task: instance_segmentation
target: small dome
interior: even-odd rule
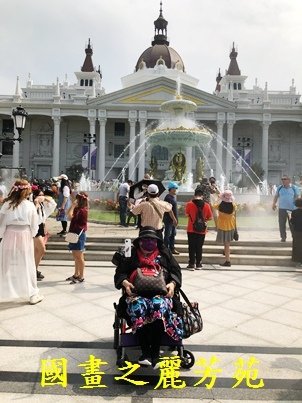
[[[184,64],[180,56],[174,49],[169,46],[165,44],[154,44],[154,45],[146,49],[141,55],[138,60],[136,64],[135,71],[139,71],[142,61],[147,68],[154,68],[158,63],[159,58],[163,60],[167,68],[172,69],[176,68],[181,71],[185,72]]]

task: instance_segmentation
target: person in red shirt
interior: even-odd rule
[[[188,217],[187,232],[189,252],[189,263],[187,267],[190,271],[198,270],[202,270],[202,250],[205,238],[206,230],[199,232],[194,229],[194,223],[196,219],[198,214],[198,210],[201,209],[204,222],[206,223],[207,221],[212,219],[212,214],[210,205],[203,200],[202,191],[200,188],[196,188],[194,195],[194,199],[186,204],[185,212]]]
[[[66,279],[66,281],[70,281],[70,284],[80,283],[84,281],[84,271],[85,265],[84,254],[86,237],[88,214],[88,194],[85,192],[79,192],[76,197],[72,204],[67,213],[68,218],[71,219],[69,230],[69,232],[73,232],[79,234],[79,239],[77,243],[69,243],[68,246],[69,250],[72,251],[73,256],[75,264],[74,274]]]

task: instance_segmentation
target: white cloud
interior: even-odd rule
[[[159,16],[159,0],[88,0],[84,1],[62,0],[43,1],[29,0],[0,0],[2,16],[0,27],[0,50],[1,54],[0,75],[0,94],[14,93],[16,76],[20,75],[21,85],[25,85],[27,76],[30,71],[35,84],[52,84],[58,75],[61,82],[66,72],[70,82],[75,82],[74,71],[78,71],[83,63],[85,55],[84,50],[85,44],[90,36],[94,51],[93,60],[96,67],[100,64],[103,74],[103,84],[107,92],[121,88],[120,77],[132,73],[138,57],[149,46],[154,35],[153,21]],[[269,89],[278,90],[288,90],[292,78],[296,79],[297,90],[301,92],[302,86],[301,67],[302,63],[300,18],[302,10],[302,5],[300,0],[169,0],[163,0],[163,13],[168,22],[168,33],[170,44],[183,58],[187,72],[200,79],[199,88],[212,93],[215,86],[215,79],[219,66],[223,73],[229,64],[229,51],[233,40],[238,48],[238,61],[241,73],[248,76],[248,86],[253,85],[256,76],[261,87],[268,80]]]

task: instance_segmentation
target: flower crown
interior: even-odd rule
[[[77,194],[77,196],[83,198],[84,199],[88,199],[88,197],[86,195],[82,194]]]
[[[29,184],[25,184],[27,185],[15,185],[12,187],[12,191],[24,190],[25,189],[31,188],[31,185]]]

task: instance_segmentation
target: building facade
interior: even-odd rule
[[[89,39],[85,50],[86,56],[80,72],[75,72],[76,82],[71,85],[67,80],[50,85],[35,85],[30,76],[25,86],[21,88],[18,77],[14,96],[0,96],[0,132],[5,135],[14,131],[11,110],[21,104],[29,114],[21,143],[1,141],[2,155],[1,165],[8,167],[25,167],[27,175],[43,179],[58,175],[72,165],[83,163],[84,134],[95,135],[96,141],[89,146],[89,155],[93,157],[91,176],[100,181],[119,177],[122,169],[127,169],[127,176],[133,180],[141,179],[150,169],[151,160],[156,160],[158,177],[168,169],[172,157],[171,150],[159,145],[152,148],[145,144],[146,132],[165,118],[160,110],[161,103],[175,97],[176,80],[180,80],[182,97],[197,103],[197,110],[189,115],[197,122],[206,125],[214,132],[211,144],[204,150],[198,147],[187,147],[183,151],[187,161],[187,171],[195,173],[197,157],[203,157],[206,176],[213,175],[218,178],[224,175],[227,181],[237,183],[246,165],[258,163],[264,169],[264,179],[272,183],[278,183],[282,173],[296,177],[302,175],[302,105],[293,80],[288,91],[270,91],[266,83],[264,90],[255,83],[252,89],[245,89],[246,76],[242,75],[237,62],[237,52],[233,43],[229,65],[224,75],[217,74],[215,91],[211,94],[197,88],[198,80],[186,73],[183,59],[169,44],[167,37],[168,21],[164,19],[161,5],[159,17],[155,22],[155,35],[151,45],[139,56],[134,72],[122,78],[122,89],[106,94],[102,86],[103,79],[100,70],[95,68],[92,61],[93,50]]]

